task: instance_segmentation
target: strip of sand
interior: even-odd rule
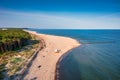
[[[38,53],[37,57],[34,60],[28,72],[24,78],[24,80],[33,80],[31,79],[36,78],[36,80],[55,80],[55,77],[56,65],[60,57],[68,51],[74,48],[79,46],[80,44],[75,40],[71,38],[58,36],[49,35],[41,34],[37,33],[33,31],[26,31],[32,34],[34,34],[38,36],[38,38],[43,39],[45,43],[46,47]],[[60,50],[59,53],[56,53],[55,50],[58,49]]]

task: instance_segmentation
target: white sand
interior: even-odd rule
[[[31,31],[28,32],[36,35],[40,38],[41,38],[45,41],[46,47],[40,51],[35,59],[32,64],[27,75],[25,76],[24,80],[27,80],[25,79],[29,80],[35,78],[33,77],[37,77],[37,79],[35,80],[55,80],[55,74],[56,64],[61,56],[71,49],[72,49],[79,46],[80,44],[75,40],[71,38],[58,36],[47,35],[43,34],[39,34],[35,32]],[[58,53],[55,53],[55,49],[59,49],[62,50]],[[39,69],[38,66],[41,65],[41,66]],[[44,56],[46,57],[43,57]]]

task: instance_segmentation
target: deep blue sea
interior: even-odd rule
[[[71,37],[78,40],[82,45],[79,47],[74,49],[67,54],[62,60],[59,64],[59,80],[120,80],[120,30],[53,30],[55,29],[45,30],[35,29],[31,29],[29,30],[34,30],[40,33],[56,35]]]

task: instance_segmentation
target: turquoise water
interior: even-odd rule
[[[63,59],[59,64],[59,70],[58,68],[59,75],[59,79],[57,80],[120,80],[120,30],[47,30],[31,29],[41,33],[50,34],[56,35],[65,36],[71,37],[77,39],[82,45],[79,47],[74,49],[66,55]]]

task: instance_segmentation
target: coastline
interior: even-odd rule
[[[56,64],[55,75],[55,79],[53,80],[59,80],[59,72],[58,74],[59,68],[59,64],[63,59],[64,58],[68,55],[68,53],[74,49],[75,48],[80,47],[78,46],[76,47],[75,47],[69,50],[65,53],[59,58],[57,63]]]
[[[33,62],[33,63],[29,69],[28,74],[25,74],[27,75],[23,78],[26,80],[26,79],[30,79],[37,78],[39,80],[57,80],[57,68],[58,64],[63,57],[65,55],[70,51],[75,48],[81,45],[80,44],[77,40],[67,37],[60,36],[56,36],[43,34],[38,33],[34,31],[24,30],[26,31],[33,34],[37,35],[40,39],[44,40],[44,41],[46,45],[46,47],[39,52],[36,58]],[[61,51],[59,53],[55,53],[54,50],[56,49],[60,49]],[[40,66],[40,68],[37,67]]]

